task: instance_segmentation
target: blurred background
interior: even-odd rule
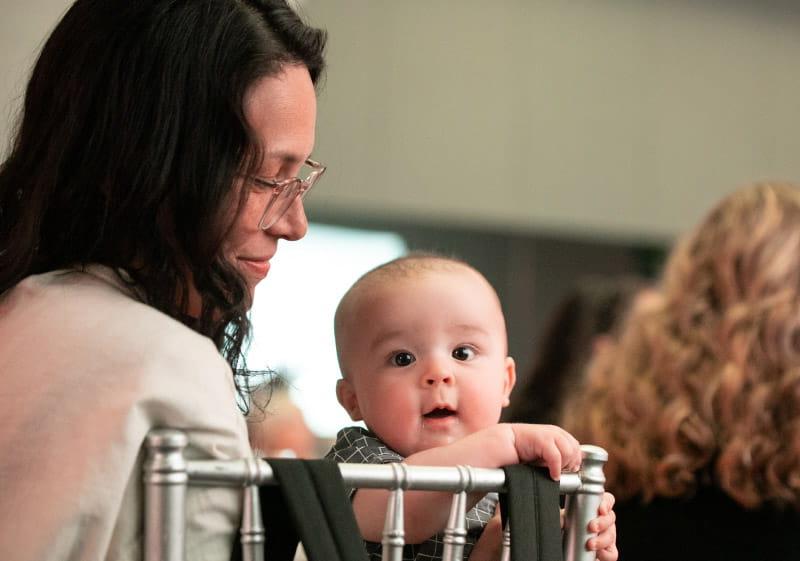
[[[800,3],[788,0],[496,0],[304,0],[294,2],[312,24],[329,30],[328,73],[320,91],[315,157],[330,168],[305,204],[312,224],[306,241],[283,245],[253,309],[254,335],[248,366],[274,369],[289,380],[290,393],[316,435],[327,438],[348,421],[335,400],[334,387],[338,375],[332,333],[333,310],[344,291],[363,271],[412,249],[433,250],[462,257],[480,269],[497,288],[507,315],[511,352],[524,379],[545,318],[565,292],[582,277],[629,274],[657,275],[665,249],[725,193],[757,179],[800,180],[800,72]],[[26,79],[44,37],[70,3],[66,0],[0,0],[0,141],[6,150]]]

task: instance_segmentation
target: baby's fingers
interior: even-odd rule
[[[597,559],[600,561],[616,561],[619,557],[618,549],[615,544],[611,545],[598,551],[597,552]]]
[[[564,471],[575,472],[579,471],[582,461],[582,454],[579,441],[569,433],[563,430],[562,448],[563,466]]]
[[[612,533],[614,536],[616,531],[615,529],[616,513],[612,510],[604,514],[600,515],[591,521],[588,526],[588,531],[592,533],[601,534],[613,529]]]
[[[548,467],[551,478],[555,480],[559,480],[562,471],[576,471],[580,468],[581,455],[580,448],[577,440],[568,433],[557,427],[553,427],[554,431],[550,435],[551,437],[542,448],[541,459],[544,464]]]
[[[607,514],[612,511],[615,503],[615,499],[614,495],[608,492],[605,492],[601,500],[601,502],[598,508],[598,515],[603,515]]]
[[[617,537],[616,526],[613,526],[597,537],[589,540],[586,544],[587,551],[596,551],[598,559],[602,559],[606,561],[614,561],[619,554],[617,551]]]
[[[580,468],[581,456],[579,443],[572,435],[560,428],[552,425],[513,424],[512,428],[515,439],[514,445],[520,462],[534,462],[538,465],[547,466],[550,476],[555,480],[559,480],[561,471],[576,471]]]
[[[558,481],[562,470],[563,460],[561,450],[554,440],[547,443],[542,449],[541,460],[548,469],[550,477],[554,480]]]
[[[598,516],[589,523],[588,530],[598,535],[588,540],[587,547],[588,550],[597,552],[597,558],[603,561],[615,561],[618,557],[618,552],[616,548],[616,527],[615,523],[616,517],[613,507],[615,500],[612,494],[606,492],[598,509]]]
[[[616,546],[616,526],[612,525],[601,533],[587,541],[586,548],[589,551],[598,551],[609,550],[609,548]]]

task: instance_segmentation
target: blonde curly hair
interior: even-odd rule
[[[729,195],[714,208],[699,226],[676,246],[668,260],[662,281],[660,304],[638,313],[634,310],[627,319],[617,344],[590,364],[585,387],[564,407],[563,424],[581,440],[605,446],[611,456],[607,469],[608,488],[622,498],[640,495],[646,502],[656,496],[688,496],[700,485],[715,484],[744,507],[756,507],[765,502],[800,505],[800,190],[788,184],[758,184]]]

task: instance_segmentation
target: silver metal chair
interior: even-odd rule
[[[146,444],[148,453],[144,468],[145,502],[145,561],[184,561],[185,515],[185,501],[187,485],[218,485],[244,487],[244,507],[241,531],[244,561],[263,561],[264,530],[261,518],[257,486],[276,484],[269,463],[255,458],[236,460],[185,460],[183,451],[188,442],[186,435],[178,430],[158,429],[149,433]],[[403,494],[405,490],[422,490],[452,492],[454,496],[447,527],[444,531],[444,561],[461,561],[466,534],[465,514],[468,492],[499,492],[504,490],[506,474],[500,469],[473,468],[468,466],[444,467],[410,466],[396,463],[379,465],[343,463],[339,465],[345,485],[355,488],[380,488],[392,491],[386,514],[382,543],[384,561],[401,561],[404,542],[403,515]],[[565,561],[591,561],[596,555],[585,550],[585,544],[591,535],[587,530],[588,524],[595,516],[603,495],[605,479],[602,469],[609,456],[602,448],[584,444],[582,466],[579,473],[563,473],[560,482],[560,492],[567,495],[565,532],[563,543]],[[504,534],[503,560],[509,559],[510,537],[507,528]]]

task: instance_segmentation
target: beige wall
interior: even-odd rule
[[[316,156],[330,165],[329,174],[309,202],[310,211],[369,215],[452,224],[474,223],[507,230],[564,232],[631,239],[664,239],[689,226],[715,200],[734,187],[758,178],[800,179],[799,93],[800,9],[796,2],[771,0],[736,1],[532,0],[303,0],[312,22],[330,30],[330,69],[321,98]],[[5,117],[33,49],[67,2],[56,0],[0,1],[4,14],[0,28],[0,99]],[[8,130],[7,121],[0,120],[0,134]]]
[[[27,77],[47,33],[55,24],[70,2],[66,0],[0,0],[0,153],[4,154],[17,111],[21,103]]]

